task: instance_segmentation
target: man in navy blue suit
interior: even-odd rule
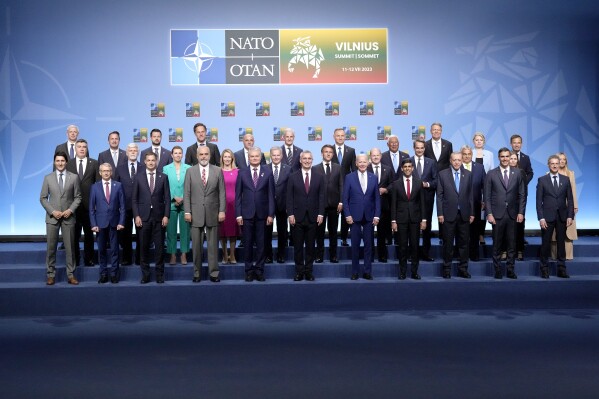
[[[275,146],[270,149],[271,161],[270,167],[272,171],[275,188],[275,216],[278,236],[277,241],[278,245],[276,258],[278,263],[284,263],[286,255],[287,241],[288,237],[287,232],[287,228],[286,195],[288,179],[291,173],[291,167],[282,162],[282,151],[281,147]],[[272,263],[274,258],[272,244],[273,224],[266,226],[265,251],[266,263]]]
[[[282,151],[282,163],[287,165],[291,168],[291,172],[295,172],[301,168],[300,161],[300,155],[303,150],[300,148],[294,145],[295,134],[293,128],[285,128],[283,138],[285,143],[280,147]]]
[[[554,230],[555,231],[557,246],[557,276],[563,278],[569,278],[566,268],[565,262],[566,254],[565,247],[566,229],[573,223],[574,215],[574,208],[572,188],[568,177],[558,173],[559,169],[559,156],[553,155],[548,158],[549,173],[539,178],[536,190],[536,203],[537,215],[542,233],[542,241],[540,259],[541,277],[545,279],[549,278],[548,259],[551,249],[551,241]]]
[[[125,198],[125,204],[126,214],[124,228],[119,233],[119,241],[123,251],[122,256],[121,266],[128,266],[133,264],[133,252],[132,248],[133,236],[132,231],[134,222],[134,218],[132,208],[132,200],[133,186],[137,173],[144,173],[145,165],[137,160],[139,150],[137,143],[129,143],[126,151],[127,157],[126,163],[118,166],[115,175],[115,179],[121,183]],[[139,265],[141,261],[140,252],[140,235],[138,231],[136,237],[135,262]]]
[[[274,180],[271,168],[261,164],[262,153],[259,147],[252,147],[248,149],[249,167],[240,170],[236,181],[235,202],[236,218],[238,225],[242,226],[244,248],[246,281],[250,282],[254,280],[265,281],[264,272],[265,255],[264,251],[265,227],[272,224],[275,211],[275,193]],[[256,245],[255,252],[253,246],[254,241]],[[255,265],[253,262],[255,257]]]
[[[471,278],[468,269],[469,225],[474,221],[472,193],[471,172],[461,169],[462,163],[462,156],[460,152],[453,152],[450,156],[450,167],[439,172],[437,187],[437,214],[439,224],[443,226],[443,266],[442,277],[447,279],[451,277],[451,267],[454,249],[454,237],[459,254],[458,277]]]
[[[376,176],[372,173],[367,172],[368,158],[367,154],[358,154],[356,158],[357,171],[348,174],[344,180],[343,195],[343,211],[347,224],[351,227],[352,280],[359,279],[360,267],[359,260],[360,242],[363,238],[364,246],[364,264],[362,278],[372,281],[372,251],[374,226],[378,225],[381,212],[380,196]]]
[[[528,194],[528,185],[532,180],[534,173],[531,164],[530,157],[521,151],[522,145],[522,136],[515,134],[510,137],[510,142],[512,149],[518,157],[518,164],[520,169],[524,170],[526,177],[524,183],[526,187],[525,191],[526,197]],[[516,242],[516,248],[518,260],[523,260],[523,256],[525,241],[524,235],[525,229],[525,217],[522,223],[517,223]]]
[[[142,151],[140,157],[141,160],[145,160],[145,154],[152,151],[156,156],[156,169],[158,173],[162,173],[162,170],[164,166],[173,162],[172,156],[170,151],[165,148],[161,146],[161,142],[162,134],[161,130],[154,128],[150,134],[152,145],[148,148]]]
[[[427,220],[426,228],[422,232],[422,244],[419,256],[421,260],[430,261],[435,260],[430,256],[431,240],[431,222],[432,218],[437,185],[437,165],[435,161],[424,156],[425,150],[425,140],[415,140],[413,146],[415,155],[411,158],[413,167],[413,175],[422,181],[423,194],[426,207],[422,210],[423,214],[423,218]]]
[[[472,172],[472,185],[473,207],[473,213],[475,218],[474,222],[470,224],[469,254],[470,260],[475,261],[480,260],[479,252],[480,246],[478,240],[476,240],[480,230],[480,222],[483,199],[483,191],[486,174],[483,164],[472,162],[473,151],[470,146],[465,145],[461,148],[462,160],[462,168],[471,172]]]
[[[108,136],[109,149],[99,153],[97,160],[99,165],[101,165],[104,163],[108,163],[111,165],[113,173],[112,178],[115,178],[116,171],[117,167],[122,165],[126,163],[127,159],[126,152],[119,148],[120,142],[120,133],[117,131],[111,131]]]
[[[118,270],[119,272],[119,250],[117,236],[117,231],[124,229],[125,219],[125,200],[121,183],[111,179],[112,173],[112,166],[107,162],[100,165],[99,170],[101,179],[91,187],[89,211],[90,211],[90,222],[92,229],[97,235],[98,254],[100,267],[100,276],[98,283],[102,284],[108,282],[109,275],[112,284],[118,283],[119,279]],[[107,241],[110,241],[110,248],[107,250]],[[110,263],[108,267],[108,258]]]
[[[496,279],[501,279],[503,274],[501,270],[500,260],[501,252],[505,247],[507,252],[506,271],[506,277],[513,279],[517,278],[514,270],[516,251],[516,226],[523,222],[526,203],[525,187],[520,170],[509,166],[510,149],[503,147],[498,152],[500,166],[489,171],[485,181],[484,191],[485,207],[488,221],[493,225],[493,262]]]
[[[136,226],[140,235],[141,257],[141,265],[142,275],[141,284],[146,284],[151,281],[150,270],[150,247],[153,242],[155,253],[156,280],[158,284],[164,283],[164,248],[165,230],[168,224],[171,203],[170,190],[167,176],[157,170],[157,164],[156,155],[152,152],[146,152],[144,157],[145,169],[144,173],[137,173],[134,183],[132,197],[132,208]]]
[[[291,174],[287,187],[287,212],[290,225],[295,226],[294,233],[294,259],[296,271],[294,281],[300,281],[304,278],[308,281],[314,281],[313,271],[316,231],[318,226],[322,224],[324,215],[326,188],[324,177],[318,173],[312,173],[312,167],[313,157],[311,151],[303,151],[300,156],[301,169]],[[304,255],[304,244],[305,246],[305,258]]]

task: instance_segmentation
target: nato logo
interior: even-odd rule
[[[225,30],[171,30],[171,52],[170,56],[171,66],[171,85],[179,85],[222,84],[226,84],[226,73]]]

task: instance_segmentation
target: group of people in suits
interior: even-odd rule
[[[207,243],[208,274],[211,282],[220,282],[218,259],[219,224],[232,217],[242,233],[246,281],[265,281],[265,263],[284,262],[288,241],[294,247],[295,281],[314,281],[314,263],[323,263],[325,232],[329,234],[329,261],[337,263],[338,222],[341,214],[341,246],[349,246],[347,240],[350,229],[352,264],[351,280],[372,279],[372,262],[376,253],[380,262],[388,262],[387,246],[395,242],[399,279],[407,278],[407,260],[411,261],[410,278],[419,279],[419,260],[431,261],[431,221],[435,202],[443,248],[442,278],[450,278],[454,254],[458,253],[457,275],[469,279],[468,261],[479,259],[479,239],[484,241],[484,228],[487,221],[492,225],[494,278],[503,278],[501,262],[506,260],[506,277],[517,278],[514,268],[516,259],[522,259],[524,220],[529,183],[533,175],[529,157],[521,152],[522,139],[518,134],[511,137],[512,151],[504,147],[498,151],[498,168],[484,146],[484,135],[478,131],[473,138],[473,147],[466,145],[454,152],[452,143],[442,138],[442,124],[431,124],[431,139],[413,141],[413,156],[399,150],[399,140],[395,135],[388,138],[386,152],[374,148],[366,155],[345,144],[345,131],[340,128],[333,132],[334,144],[324,144],[321,149],[322,161],[315,166],[313,154],[294,145],[295,133],[290,127],[283,132],[283,145],[270,148],[270,164],[250,133],[242,137],[243,148],[233,154],[232,164],[238,168],[234,196],[234,215],[226,214],[226,192],[218,146],[206,140],[206,126],[200,122],[193,127],[197,142],[187,148],[183,164],[183,149],[177,145],[170,151],[161,145],[162,133],[158,128],[150,132],[151,146],[140,153],[136,143],[128,144],[126,151],[119,148],[120,134],[115,131],[108,134],[109,149],[100,153],[97,161],[90,158],[86,140],[78,138],[78,128],[71,124],[67,129],[67,142],[57,146],[54,158],[54,171],[44,178],[40,200],[47,212],[46,218],[48,242],[47,284],[54,284],[56,249],[60,229],[67,254],[67,276],[69,284],[78,284],[73,272],[80,261],[79,237],[84,234],[83,262],[88,266],[94,264],[94,232],[97,236],[100,283],[118,283],[119,265],[133,264],[132,229],[134,223],[137,233],[135,261],[141,268],[143,285],[151,281],[151,249],[153,245],[156,283],[164,283],[164,241],[174,265],[178,230],[181,238],[181,262],[185,265],[191,237],[194,268],[193,282],[201,282],[204,239]],[[557,243],[558,276],[566,277],[564,241],[566,227],[572,224],[574,217],[570,179],[558,174],[560,157],[552,156],[548,162],[550,173],[538,179],[536,197],[537,212],[542,233],[541,277],[548,277],[547,261],[553,238]],[[273,226],[277,223],[278,245],[276,257],[272,246]],[[118,254],[119,245],[124,250],[121,263]],[[360,266],[361,248],[364,261]]]

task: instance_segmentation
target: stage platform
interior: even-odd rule
[[[139,266],[121,267],[121,281],[117,284],[98,284],[99,267],[78,267],[75,273],[81,285],[71,286],[66,283],[64,264],[64,251],[59,251],[56,286],[45,286],[45,243],[0,243],[0,316],[26,316],[130,315],[228,313],[371,311],[526,309],[597,309],[599,305],[599,237],[583,237],[575,243],[576,259],[567,263],[570,280],[555,277],[555,264],[551,263],[551,278],[545,281],[539,277],[538,251],[541,239],[529,236],[524,260],[516,263],[517,280],[494,280],[491,258],[469,263],[472,279],[457,278],[454,267],[452,279],[441,279],[440,247],[436,241],[432,251],[435,262],[421,262],[419,272],[423,280],[398,280],[394,248],[389,246],[389,263],[373,262],[373,280],[351,281],[350,248],[338,247],[339,264],[327,263],[315,264],[315,282],[293,282],[292,248],[288,248],[286,264],[267,264],[264,282],[244,282],[244,264],[221,265],[221,283],[207,281],[207,267],[204,262],[202,283],[192,283],[193,265],[166,266],[166,284],[139,284],[141,274]],[[491,254],[491,245],[486,245],[481,252],[487,256]],[[238,249],[237,259],[241,259],[243,249]]]

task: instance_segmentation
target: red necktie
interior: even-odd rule
[[[207,183],[206,176],[206,169],[204,168],[202,168],[202,181],[205,188]]]
[[[106,194],[105,192],[106,198],[107,203],[110,203],[110,189],[109,182],[105,182],[106,190]]]
[[[253,174],[253,183],[256,188],[257,186],[258,178],[257,169],[258,168],[253,168],[254,173]]]
[[[408,200],[410,199],[411,191],[410,183],[410,179],[408,179],[410,178],[406,179],[407,185],[407,196]]]

